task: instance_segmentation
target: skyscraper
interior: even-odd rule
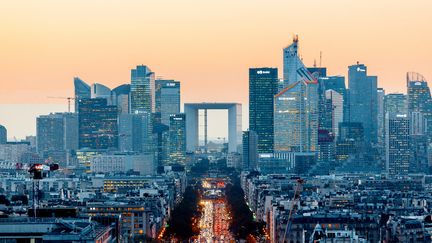
[[[385,96],[385,102],[384,106],[385,114],[389,113],[391,117],[392,117],[397,114],[408,114],[408,111],[407,96],[403,94],[399,93],[390,93],[386,95]]]
[[[75,112],[78,112],[78,104],[80,99],[86,99],[91,98],[91,86],[86,83],[78,77],[74,77],[74,81],[75,105]]]
[[[141,152],[143,149],[142,137],[143,139],[142,130],[142,116],[139,114],[133,114],[123,113],[119,115],[119,150],[123,152]]]
[[[278,84],[278,73],[277,68],[249,68],[249,131],[255,131],[258,137],[258,153],[273,153],[274,135],[273,131],[274,121],[274,95],[277,94]]]
[[[154,74],[147,66],[141,65],[136,67],[136,69],[131,69],[131,98],[130,96],[131,104],[131,112],[133,113],[137,111],[152,113],[155,111],[155,81]]]
[[[325,91],[325,98],[330,102],[331,106],[331,130],[336,138],[339,134],[339,123],[343,122],[343,105],[344,103],[343,96],[339,93],[331,89]]]
[[[110,89],[106,86],[102,84],[96,83],[95,83],[91,85],[91,97],[92,99],[97,98],[102,98],[107,99],[108,105],[117,105],[113,103],[113,99],[111,89]]]
[[[324,77],[320,77],[318,81],[319,82],[324,86],[325,90],[333,90],[337,92],[342,95],[344,101],[343,108],[343,114],[344,120],[345,122],[348,118],[348,97],[345,82],[345,77],[343,76],[328,76]]]
[[[123,113],[129,113],[130,109],[130,84],[124,84],[117,87],[112,90],[113,94],[114,104],[115,106],[116,104],[119,111],[119,113],[125,114]]]
[[[348,67],[349,89],[349,122],[358,122],[362,123],[364,128],[365,140],[368,145],[375,144],[377,143],[377,106],[377,76],[367,76],[367,66],[358,63]]]
[[[394,115],[386,114],[386,169],[389,174],[407,174],[409,170],[411,156],[410,151],[409,118],[408,118],[407,114],[398,114]]]
[[[180,82],[172,80],[156,80],[155,102],[155,108],[156,112],[161,114],[161,123],[169,126],[170,119],[170,115],[176,114],[180,113]]]
[[[378,105],[377,112],[377,123],[378,121],[377,127],[378,145],[382,148],[384,147],[385,133],[385,90],[382,88],[378,88],[377,91],[377,107]]]
[[[39,116],[36,120],[37,132],[37,151],[43,159],[52,158],[57,162],[67,163],[67,153],[78,148],[78,118],[76,113],[54,113],[52,114]]]
[[[7,129],[2,125],[0,125],[0,144],[6,144],[7,142]]]
[[[254,170],[257,168],[258,162],[258,136],[255,131],[252,131],[248,130],[250,131],[245,131],[243,132],[242,141],[243,150],[242,157],[242,162],[243,164],[242,169],[245,170]]]
[[[170,116],[169,133],[169,159],[171,164],[180,164],[185,165],[186,159],[186,116],[183,112],[182,114],[175,114]]]
[[[100,149],[117,148],[118,144],[118,136],[117,113],[117,107],[107,105],[107,100],[103,98],[97,98],[95,99],[83,99],[79,100],[79,148]]]
[[[297,53],[298,47],[298,38],[294,38],[294,42],[284,50],[284,87],[274,98],[275,111],[274,116],[274,148],[275,152],[316,152],[318,143],[318,82],[305,67]]]
[[[430,91],[426,80],[421,74],[415,73],[407,73],[407,92],[408,110],[408,114],[415,112],[419,112],[423,114],[427,121],[427,127],[428,125],[427,132],[428,140],[431,141],[432,139],[432,103]]]

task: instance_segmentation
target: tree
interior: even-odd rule
[[[20,201],[22,201],[20,202],[24,205],[28,205],[28,199],[26,195],[20,194],[22,195],[14,195],[11,197],[11,201],[15,202]]]
[[[10,205],[10,201],[8,199],[5,195],[0,195],[0,204],[2,204],[8,206]]]

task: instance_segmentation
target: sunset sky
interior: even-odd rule
[[[34,113],[48,113],[51,108],[66,107],[63,100],[48,99],[47,96],[73,96],[73,77],[78,76],[89,83],[97,82],[113,87],[130,81],[130,69],[139,64],[147,65],[160,77],[176,79],[182,81],[182,102],[225,101],[241,102],[247,107],[248,97],[248,68],[265,66],[282,68],[282,48],[290,43],[294,34],[299,34],[301,54],[307,66],[312,64],[322,50],[323,56],[322,65],[327,67],[330,75],[347,75],[347,66],[358,61],[367,65],[371,75],[378,75],[380,87],[385,88],[387,92],[405,92],[405,73],[410,70],[422,73],[428,80],[432,80],[432,0],[397,1],[393,0],[329,0],[325,1],[259,0],[193,0],[152,1],[144,0],[42,0],[38,1],[6,0],[0,2],[0,122],[9,128],[10,136],[22,137],[26,134],[35,134]]]

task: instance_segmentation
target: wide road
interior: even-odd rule
[[[235,242],[229,230],[230,216],[226,206],[226,202],[224,197],[222,193],[220,193],[221,185],[225,186],[224,185],[223,181],[218,182],[213,179],[212,183],[208,183],[205,179],[203,182],[204,194],[209,196],[203,199],[199,204],[203,207],[202,211],[202,215],[200,221],[200,234],[198,238],[198,242],[206,243],[221,242]]]

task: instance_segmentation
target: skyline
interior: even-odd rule
[[[427,10],[432,8],[432,3],[426,0],[413,3],[395,3],[391,1],[367,1],[351,3],[334,1],[323,3],[316,1],[312,3],[277,1],[263,3],[258,1],[238,2],[222,1],[207,3],[188,1],[180,3],[174,2],[168,5],[154,1],[148,2],[131,1],[119,3],[112,1],[77,1],[72,4],[62,1],[30,2],[23,5],[18,2],[0,2],[2,27],[0,51],[2,55],[0,62],[0,102],[5,111],[13,111],[11,104],[39,104],[51,112],[51,105],[67,107],[66,101],[46,98],[50,96],[71,96],[73,92],[72,77],[78,76],[89,83],[102,83],[111,88],[130,81],[129,70],[139,64],[148,65],[157,76],[182,81],[182,102],[241,102],[245,108],[248,102],[248,69],[252,67],[277,67],[282,78],[282,49],[291,43],[294,34],[298,34],[300,39],[300,52],[307,66],[312,66],[315,59],[319,65],[320,50],[323,54],[322,66],[327,67],[329,74],[347,76],[348,66],[359,62],[367,65],[370,75],[378,75],[378,86],[389,92],[406,92],[405,73],[411,71],[422,73],[428,80],[432,78],[432,49],[429,45],[432,41],[432,35],[426,31],[432,19]],[[30,109],[20,109],[11,126],[5,123],[12,136],[24,130],[34,130],[34,121],[25,127],[17,124],[29,119],[28,113]],[[0,123],[7,119],[2,116]],[[312,15],[317,21],[310,20]]]

